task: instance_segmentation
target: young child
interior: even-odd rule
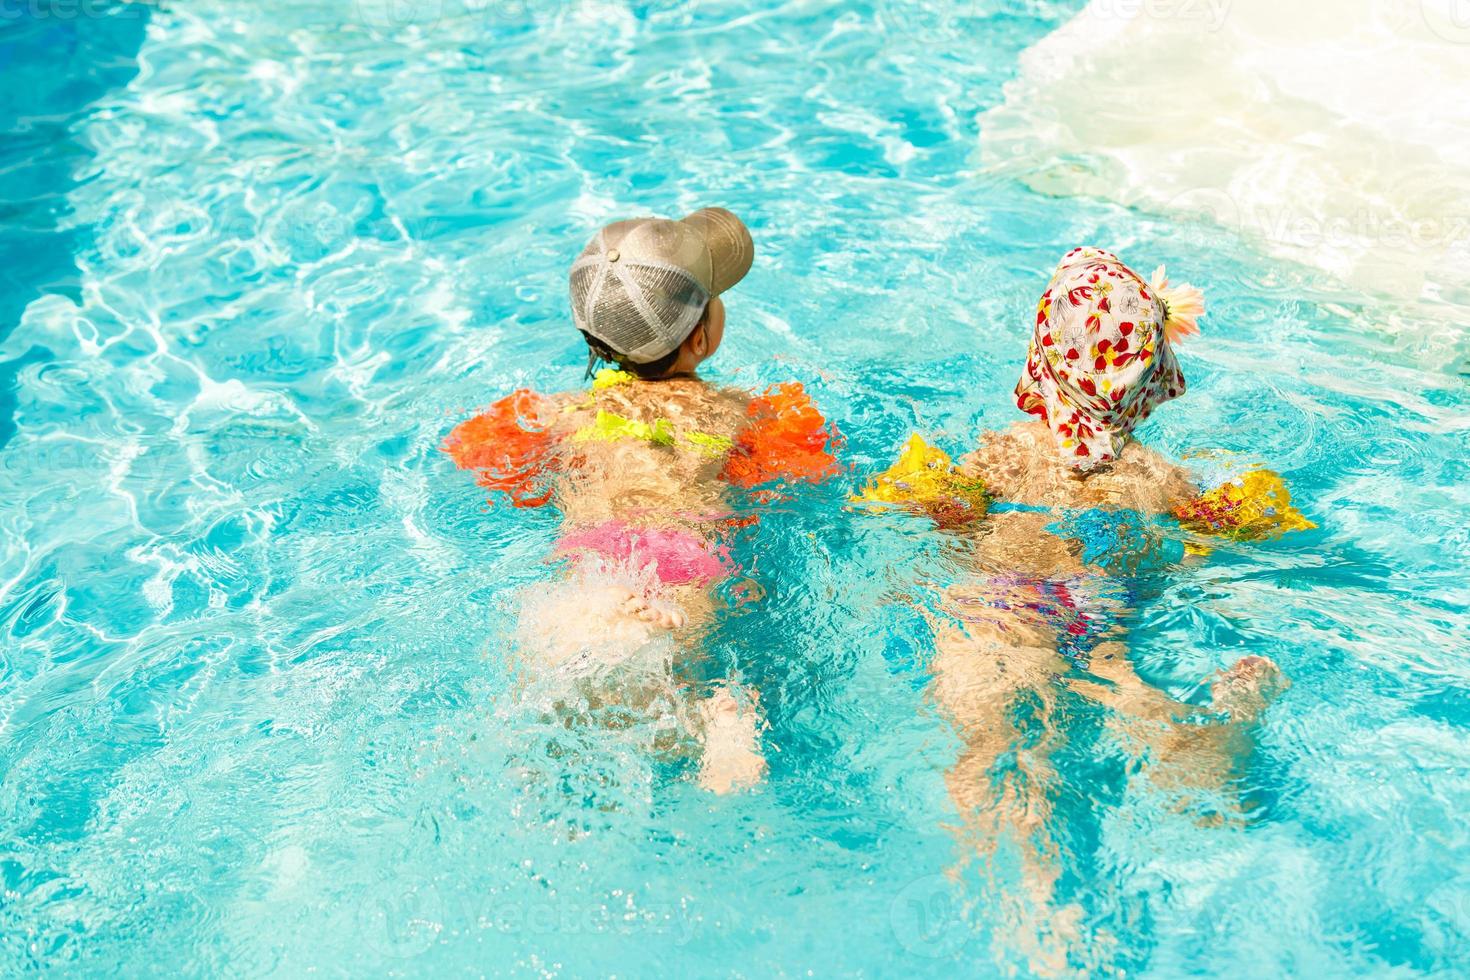
[[[460,466],[477,471],[481,485],[507,494],[518,507],[555,505],[563,521],[554,557],[563,560],[564,578],[529,596],[522,610],[520,646],[533,674],[554,673],[578,686],[579,697],[653,706],[669,703],[679,729],[701,742],[700,782],[717,793],[756,782],[764,771],[755,694],[726,682],[698,701],[672,682],[673,669],[695,651],[716,610],[713,587],[736,571],[727,543],[732,533],[752,520],[734,515],[737,491],[775,494],[774,484],[821,480],[835,472],[835,434],[796,382],[759,394],[714,387],[697,378],[696,369],[719,349],[727,320],[721,295],[745,277],[754,258],[753,242],[744,224],[728,210],[707,207],[679,221],[645,217],[613,223],[599,231],[570,268],[573,319],[589,347],[588,377],[602,360],[617,366],[597,372],[590,389],[550,396],[519,390],[453,430],[444,447]]]
[[[1280,478],[1261,470],[1203,496],[1188,472],[1132,439],[1133,429],[1161,404],[1184,393],[1186,384],[1170,344],[1196,330],[1203,297],[1189,286],[1170,290],[1161,268],[1149,284],[1107,251],[1081,247],[1065,255],[1039,302],[1029,357],[1016,391],[1017,406],[1035,420],[983,435],[980,446],[957,465],[915,436],[895,468],[877,478],[857,500],[869,503],[896,502],[966,534],[976,575],[946,590],[933,667],[934,694],[958,728],[965,747],[947,782],[975,846],[986,852],[1006,830],[1021,847],[1023,872],[1037,905],[1046,907],[1060,870],[1056,843],[1049,838],[1049,801],[1058,787],[1050,756],[1064,738],[1057,724],[1059,681],[1111,707],[1119,725],[1156,762],[1169,762],[1182,782],[1222,785],[1245,729],[1285,684],[1274,662],[1249,656],[1211,679],[1209,708],[1181,704],[1138,678],[1128,659],[1125,622],[1139,578],[1185,561],[1187,532],[1249,538],[1312,526],[1294,510]],[[1183,531],[1161,534],[1160,518],[1183,524]],[[1197,537],[1187,550],[1208,550]]]

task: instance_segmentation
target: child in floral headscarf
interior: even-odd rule
[[[1050,758],[1061,737],[1053,720],[1058,698],[1068,688],[1111,707],[1129,741],[1142,740],[1152,761],[1174,759],[1173,774],[1184,781],[1222,783],[1244,732],[1285,683],[1274,662],[1249,656],[1209,680],[1210,703],[1202,708],[1177,701],[1140,679],[1128,661],[1125,620],[1141,575],[1184,561],[1187,546],[1180,533],[1160,534],[1159,518],[1172,515],[1189,531],[1249,538],[1312,525],[1293,509],[1278,476],[1261,470],[1203,497],[1187,471],[1133,440],[1133,429],[1161,404],[1184,393],[1185,381],[1170,345],[1197,331],[1204,304],[1198,289],[1170,288],[1161,268],[1148,283],[1108,251],[1080,247],[1064,256],[1039,302],[1029,357],[1016,391],[1017,406],[1035,420],[983,435],[979,448],[955,464],[914,437],[901,464],[927,452],[923,487],[899,466],[880,476],[857,500],[870,506],[909,493],[900,505],[967,533],[978,575],[946,591],[933,666],[935,695],[957,725],[965,747],[949,778],[950,791],[978,848],[987,850],[1006,829],[1020,838],[1032,896],[1045,906],[1061,869],[1046,820],[1056,777]],[[1197,553],[1208,549],[1194,536],[1187,547]]]
[[[1135,677],[1117,640],[1123,632],[1110,608],[1128,605],[1127,582],[1142,572],[1159,570],[1183,560],[1187,548],[1178,538],[1159,534],[1155,519],[1173,516],[1190,531],[1238,537],[1259,537],[1312,526],[1293,508],[1280,478],[1263,469],[1203,495],[1189,472],[1133,439],[1133,430],[1160,405],[1183,394],[1187,386],[1171,345],[1198,332],[1197,319],[1205,312],[1201,291],[1187,285],[1171,287],[1161,266],[1148,283],[1110,252],[1083,246],[1064,256],[1039,302],[1027,362],[1015,390],[1017,406],[1036,420],[982,436],[981,447],[961,461],[956,473],[985,487],[991,502],[985,525],[984,563],[1002,574],[986,583],[1007,593],[1002,624],[1015,629],[1015,609],[1025,609],[1043,632],[1057,631],[1060,652],[1128,694],[1132,709],[1148,704],[1169,716],[1180,707]],[[1246,689],[1276,687],[1280,673],[1270,660],[1250,656],[1214,680],[1216,708],[1238,721],[1265,706]]]

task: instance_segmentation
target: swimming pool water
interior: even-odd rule
[[[1070,967],[1161,976],[1446,974],[1470,958],[1470,661],[1466,661],[1470,397],[1442,329],[1202,220],[1041,193],[980,165],[978,124],[1025,51],[1081,3],[833,3],[378,2],[328,4],[196,2],[162,6],[35,7],[0,21],[7,126],[7,194],[0,369],[0,972],[163,973],[864,974],[987,975],[1027,969],[1006,854],[989,870],[964,862],[943,780],[959,743],[926,694],[927,631],[915,607],[956,572],[949,548],[917,525],[844,513],[844,494],[918,429],[954,452],[1017,417],[1008,395],[1024,356],[1030,308],[1061,252],[1088,241],[1203,285],[1212,305],[1204,336],[1181,354],[1192,391],[1151,420],[1143,437],[1172,454],[1224,448],[1282,470],[1318,531],[1217,554],[1159,585],[1132,623],[1139,671],[1177,696],[1246,653],[1272,656],[1295,683],[1269,714],[1242,788],[1252,807],[1242,825],[1209,826],[1126,767],[1097,707],[1071,700],[1055,821],[1064,899],[1084,912]],[[546,579],[551,515],[494,507],[436,449],[454,421],[515,386],[576,387],[585,355],[568,323],[564,271],[594,227],[616,215],[681,212],[712,202],[745,215],[759,244],[756,269],[729,298],[730,328],[709,377],[750,387],[799,378],[845,433],[852,476],[773,507],[740,556],[768,594],[724,623],[711,644],[712,672],[733,672],[762,690],[772,773],[756,793],[713,799],[648,751],[647,725],[614,732],[553,726],[519,705],[508,649],[518,588]]]

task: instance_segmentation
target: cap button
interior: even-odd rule
[[[619,260],[620,256],[619,250],[615,249],[611,249],[606,253],[606,257],[609,262],[615,262]]]

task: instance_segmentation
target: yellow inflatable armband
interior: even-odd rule
[[[674,445],[674,434],[672,426],[667,419],[660,418],[651,424],[637,421],[600,409],[593,424],[577,431],[573,437],[574,441],[613,441],[626,438],[639,439],[655,445]]]
[[[985,516],[990,499],[982,481],[965,478],[945,452],[926,443],[920,435],[910,436],[896,462],[868,483],[862,492],[850,498],[850,503],[857,505],[897,505],[929,515],[943,527],[959,526]]]
[[[1195,532],[1240,540],[1255,540],[1276,537],[1287,532],[1311,529],[1317,527],[1292,505],[1290,492],[1280,475],[1268,469],[1256,469],[1244,473],[1209,491],[1173,512],[1184,527]]]

